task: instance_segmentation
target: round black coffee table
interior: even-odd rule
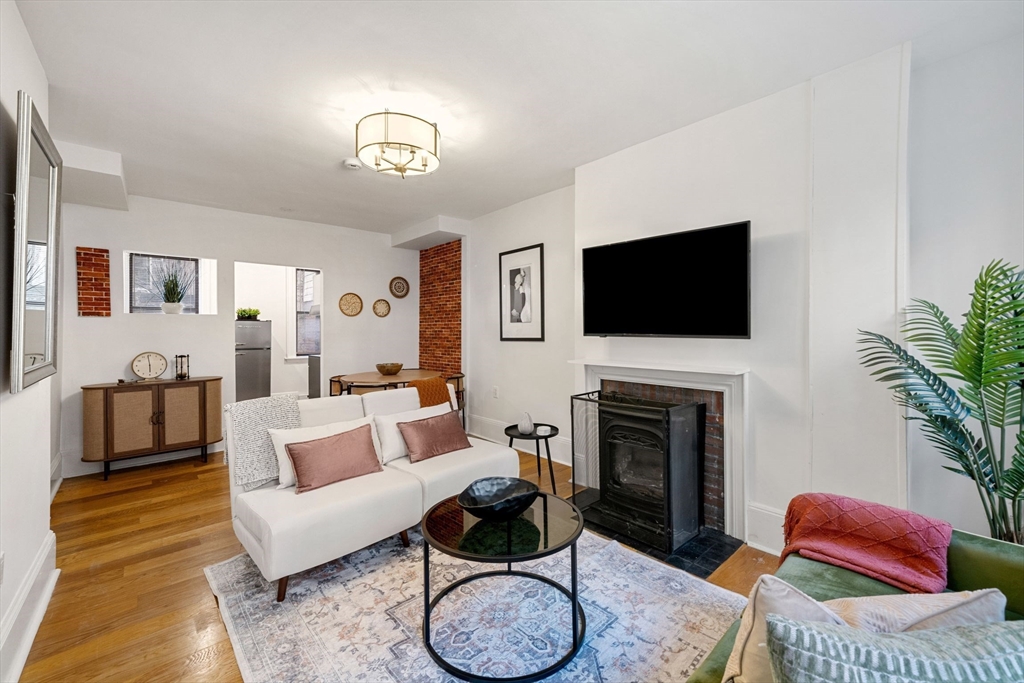
[[[433,506],[423,517],[422,528],[424,539],[424,617],[423,628],[425,648],[433,660],[448,673],[466,680],[481,683],[500,681],[527,683],[544,678],[561,669],[575,657],[583,643],[586,626],[585,614],[578,600],[576,543],[583,530],[583,515],[576,506],[561,498],[540,493],[536,501],[522,515],[508,522],[489,522],[477,519],[462,509],[453,496]],[[433,608],[448,594],[459,587],[472,581],[492,576],[512,576],[529,578],[552,586],[568,598],[573,612],[572,648],[558,661],[542,670],[508,678],[497,678],[477,675],[454,666],[440,656],[432,645],[430,637],[430,619]],[[430,547],[448,555],[473,562],[504,564],[506,568],[470,575],[454,582],[430,599]],[[545,576],[512,569],[512,564],[546,557],[567,548],[571,550],[571,590]]]
[[[541,465],[540,442],[543,441],[546,449],[550,479],[553,493],[557,494],[550,449],[549,439],[556,437],[559,433],[558,427],[545,423],[536,423],[533,432],[524,435],[519,429],[518,425],[511,425],[505,428],[504,433],[509,439],[509,448],[513,447],[513,443],[514,439],[532,440],[536,442],[536,450],[538,478],[539,483],[541,475]],[[546,427],[550,429],[549,433],[541,435],[537,433],[537,427]]]

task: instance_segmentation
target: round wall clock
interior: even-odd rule
[[[378,299],[373,303],[372,308],[375,315],[382,318],[387,316],[390,312],[391,308],[389,302],[383,299]]]
[[[404,278],[399,276],[392,279],[389,286],[390,293],[395,297],[401,299],[408,295],[410,288],[408,281]]]
[[[339,308],[341,312],[348,316],[356,316],[362,311],[363,303],[360,297],[354,293],[345,293],[339,300]]]
[[[167,368],[167,361],[165,357],[158,353],[154,352],[144,352],[137,355],[133,360],[131,364],[132,371],[139,377],[144,380],[150,380],[158,378]]]

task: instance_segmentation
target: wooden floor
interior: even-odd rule
[[[118,471],[105,483],[100,475],[65,480],[52,505],[51,524],[57,536],[57,565],[62,570],[51,602],[33,645],[21,681],[78,681],[159,682],[238,681],[242,680],[221,618],[202,568],[243,552],[231,527],[226,464],[218,453],[206,464],[193,459]],[[775,571],[777,558],[744,546],[709,578],[711,582],[746,595],[758,575]],[[538,483],[535,455],[521,453],[522,477]],[[569,467],[555,463],[555,483],[560,493],[568,491]],[[550,482],[545,461],[540,486],[549,491]]]

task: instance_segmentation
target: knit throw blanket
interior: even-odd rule
[[[938,593],[945,589],[947,582],[947,552],[951,537],[951,524],[908,511],[847,497],[822,493],[800,494],[792,499],[787,510],[784,529],[786,545],[782,553],[781,561],[793,552],[810,559],[845,568],[913,593]]]
[[[277,456],[267,429],[293,429],[301,426],[296,394],[280,394],[229,404],[224,408],[228,419],[232,421],[233,447],[230,452],[234,460],[235,483],[245,491],[250,491],[278,478],[279,474]]]

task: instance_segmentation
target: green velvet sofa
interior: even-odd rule
[[[957,591],[999,588],[1007,597],[1006,620],[1024,620],[1024,546],[1007,543],[954,529],[948,552],[948,590]],[[841,598],[904,593],[900,589],[848,570],[794,555],[789,556],[774,574],[819,601]],[[686,683],[721,683],[725,667],[732,650],[739,624],[737,619],[696,671],[690,677]]]

